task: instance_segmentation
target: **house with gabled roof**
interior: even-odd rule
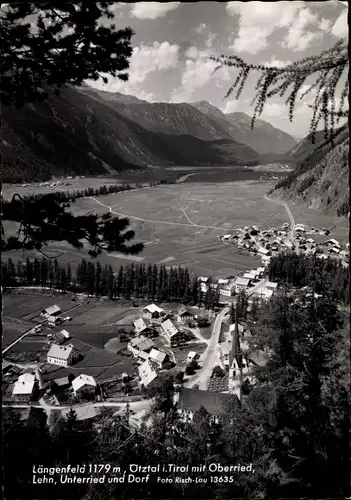
[[[41,315],[44,315],[48,317],[51,316],[56,316],[62,313],[60,306],[54,305],[47,308],[42,311]]]
[[[171,320],[167,319],[167,320],[162,323],[161,322],[161,327],[164,334],[168,341],[170,342],[171,346],[174,346],[181,342],[182,342],[187,339],[186,335],[175,327]]]
[[[47,361],[48,363],[66,367],[72,364],[73,361],[77,354],[73,345],[71,344],[63,346],[56,344],[52,344],[47,354]]]
[[[189,321],[196,319],[197,315],[197,310],[193,308],[185,306],[181,306],[178,311],[177,318],[177,322],[181,324],[185,324]]]
[[[14,385],[12,394],[16,402],[29,402],[33,395],[35,388],[36,382],[36,378],[34,374],[30,373],[24,373],[18,377],[17,381]]]
[[[168,354],[160,350],[153,348],[150,352],[148,359],[153,363],[155,363],[158,369],[163,369],[169,358]]]
[[[94,378],[89,375],[81,374],[72,381],[72,387],[75,397],[90,397],[95,396],[97,384]]]
[[[156,305],[154,304],[150,304],[143,309],[143,315],[148,318],[151,319],[155,319],[160,318],[161,315],[164,314],[164,310]]]
[[[138,367],[138,371],[140,380],[140,384],[144,387],[150,387],[157,379],[158,374],[157,371],[156,366],[151,361],[147,359]]]
[[[151,350],[154,346],[154,342],[150,339],[142,335],[135,337],[129,341],[127,345],[127,349],[133,354],[135,358],[142,362],[148,359],[149,354]]]
[[[155,330],[152,323],[150,319],[146,318],[141,318],[141,317],[136,320],[133,323],[136,335],[138,335],[142,333],[144,335],[151,335],[155,333]]]

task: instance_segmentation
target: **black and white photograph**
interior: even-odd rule
[[[350,499],[350,426],[349,115],[348,1],[115,2],[111,1],[38,0],[2,3],[0,8],[2,389],[2,490],[5,500],[217,500]]]

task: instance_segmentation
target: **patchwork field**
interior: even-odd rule
[[[152,188],[108,195],[94,199],[89,198],[76,200],[72,208],[76,214],[83,214],[93,210],[100,214],[110,210],[117,215],[129,217],[136,234],[135,240],[145,242],[145,248],[142,254],[134,257],[117,254],[102,255],[98,257],[102,264],[111,264],[117,272],[120,265],[126,265],[132,262],[150,262],[163,263],[168,266],[185,265],[199,275],[225,276],[236,274],[259,264],[261,260],[233,246],[219,242],[218,237],[236,228],[255,224],[261,228],[281,225],[289,220],[284,208],[263,198],[271,186],[272,182],[260,181],[214,182],[212,173],[212,182],[194,182],[210,174],[202,173],[189,179],[186,183],[159,186]],[[289,204],[296,221],[317,227],[336,227],[330,236],[343,240],[347,238],[347,225],[343,220],[321,215],[317,211],[296,205]],[[61,263],[70,262],[73,267],[83,258],[89,258],[86,251],[78,251],[64,244],[54,243],[47,252],[49,255],[62,254],[59,259]],[[14,258],[24,258],[19,253],[13,252],[8,255]],[[30,257],[41,256],[35,252],[27,252]]]

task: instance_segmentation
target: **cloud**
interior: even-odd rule
[[[196,33],[201,34],[205,31],[206,31],[207,27],[207,24],[205,23],[203,23],[201,24],[195,28]]]
[[[158,18],[163,17],[169,12],[177,9],[181,2],[157,3],[159,2],[142,2],[134,4],[131,11],[131,15],[139,19],[154,19]]]
[[[276,55],[272,55],[271,59],[269,61],[265,62],[264,61],[264,66],[282,68],[291,64],[293,62],[290,60],[286,60],[282,61],[282,60],[276,58]]]
[[[142,99],[149,100],[147,97],[152,98],[153,94],[146,93],[143,88],[146,79],[150,74],[170,69],[177,67],[179,60],[179,46],[175,44],[171,44],[167,41],[160,43],[155,41],[150,45],[141,44],[139,47],[134,48],[132,56],[130,60],[129,77],[128,82],[124,82],[108,75],[102,75],[108,77],[108,83],[104,84],[99,81],[88,83],[95,87],[114,92],[130,93]]]
[[[348,9],[344,9],[343,11],[337,19],[334,24],[331,30],[331,34],[338,38],[348,38],[348,21],[347,19]]]
[[[223,68],[214,73],[214,71],[217,66],[215,62],[205,58],[194,58],[192,59],[188,58],[185,62],[185,68],[181,76],[181,85],[172,92],[171,102],[181,102],[188,101],[195,97],[194,93],[204,87],[211,82],[218,88],[217,83],[230,80],[228,68]],[[187,56],[195,56],[197,50],[195,47],[191,47],[187,52]]]
[[[333,27],[333,22],[329,20],[322,18],[321,22],[320,20],[319,29],[322,31],[328,33],[330,32],[332,25]]]
[[[213,43],[216,38],[217,38],[217,34],[210,32],[208,35],[207,39],[205,40],[205,44],[207,48],[211,49],[213,47]]]
[[[277,28],[292,28],[294,33],[298,28],[300,34],[307,24],[317,21],[317,17],[306,7],[307,3],[299,1],[261,2],[252,1],[247,3],[239,2],[228,2],[226,7],[227,11],[230,16],[239,16],[239,29],[232,40],[230,48],[238,52],[247,52],[252,54],[256,54],[268,47],[268,38]],[[287,42],[294,47],[298,45],[291,34],[291,41]],[[300,45],[307,45],[310,41],[310,37],[307,37]]]
[[[318,43],[323,35],[319,32],[306,31],[307,26],[316,25],[318,22],[318,17],[305,8],[299,11],[296,15],[293,21],[283,42],[282,46],[296,52],[306,50],[312,43]]]

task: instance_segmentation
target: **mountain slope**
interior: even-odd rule
[[[2,174],[3,181],[22,181],[43,180],[56,176],[75,174],[94,175],[104,174],[137,167],[145,168],[149,165],[196,164],[233,165],[257,160],[257,153],[249,147],[226,137],[227,144],[220,143],[224,136],[213,125],[206,125],[206,117],[189,106],[185,105],[178,108],[182,117],[186,116],[187,120],[179,118],[177,111],[173,112],[170,129],[177,128],[179,135],[164,134],[164,126],[158,131],[151,131],[121,113],[116,103],[122,95],[94,96],[83,88],[68,87],[57,96],[53,95],[42,104],[30,104],[19,110],[4,107],[2,111],[3,119],[2,147],[4,156]],[[206,131],[202,134],[208,141],[181,131],[201,129],[202,123]],[[134,99],[127,96],[128,104],[121,104],[126,107],[139,106]],[[182,123],[189,123],[189,127],[183,127]],[[158,115],[154,112],[155,121]]]
[[[324,142],[324,135],[322,131],[316,137],[316,145],[312,146],[310,136],[304,139],[293,152],[299,159],[293,172],[274,187],[274,192],[282,197],[303,203],[310,207],[331,215],[346,216],[349,212],[349,138],[347,132],[340,134],[336,146],[327,145],[322,148],[315,149]]]
[[[225,114],[215,107],[204,101],[192,103],[195,108],[214,119],[220,124],[222,128],[226,130],[233,139],[251,147],[260,154],[282,154],[296,146],[297,141],[290,135],[274,127],[269,123],[260,119],[256,120],[254,129],[251,131],[251,117],[243,113],[236,112],[236,113]]]

